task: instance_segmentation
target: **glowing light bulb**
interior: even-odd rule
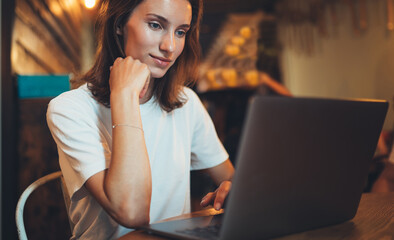
[[[93,8],[95,6],[96,2],[96,0],[85,0],[85,7],[89,9]]]

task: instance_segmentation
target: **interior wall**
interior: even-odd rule
[[[81,70],[83,41],[81,37],[82,23],[86,14],[81,1],[77,0],[15,0],[14,23],[12,28],[11,69],[13,75],[44,75],[77,73]],[[15,110],[15,125],[13,129],[17,144],[10,146],[17,152],[15,159],[16,171],[12,174],[16,177],[14,187],[18,198],[30,183],[49,173],[60,170],[58,162],[57,149],[47,126],[45,116],[48,103],[51,99],[47,97],[35,98],[20,98],[16,96],[10,104]],[[68,239],[71,235],[65,207],[60,188],[60,184],[52,183],[33,192],[26,204],[24,214],[25,227],[29,239],[50,239]],[[15,76],[10,90],[17,93],[18,80]],[[59,232],[63,233],[60,237]]]
[[[16,0],[15,19],[12,42],[13,46],[11,52],[12,69],[14,73],[21,74],[48,74],[78,72],[81,64],[81,42],[80,35],[81,29],[82,11],[80,3],[75,0],[66,1],[64,0],[57,1],[49,0],[42,1],[32,0]]]
[[[2,141],[1,152],[1,171],[1,192],[2,196],[1,201],[1,214],[2,232],[0,238],[3,239],[16,239],[16,227],[14,221],[9,221],[15,219],[16,195],[16,145],[15,112],[14,97],[13,84],[11,75],[10,54],[12,29],[15,3],[14,0],[7,0],[1,2],[1,84],[1,131],[2,139],[7,139],[7,141]]]
[[[352,16],[348,6],[341,1],[336,6],[338,17],[338,25],[334,26],[333,22],[327,21],[327,36],[323,37],[319,34],[317,27],[313,27],[313,36],[309,40],[312,50],[310,54],[295,47],[297,39],[291,42],[285,37],[289,31],[297,31],[283,24],[279,26],[283,51],[281,57],[281,65],[283,73],[284,82],[294,95],[301,96],[351,98],[371,98],[384,99],[390,102],[389,112],[383,129],[394,129],[394,109],[393,105],[394,89],[394,32],[389,32],[386,28],[386,8],[385,1],[373,1],[367,0],[367,30],[357,33],[354,28]],[[304,24],[298,29],[311,29],[310,25]],[[308,41],[305,37],[303,41]],[[324,13],[329,15],[328,11]]]

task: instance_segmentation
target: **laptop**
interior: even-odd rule
[[[223,214],[150,224],[143,228],[151,233],[178,239],[267,239],[344,222],[354,217],[367,179],[368,171],[384,121],[388,107],[387,101],[374,100],[299,98],[255,96],[249,105],[235,164],[236,170],[231,191]],[[206,229],[215,230],[215,234],[205,233]]]

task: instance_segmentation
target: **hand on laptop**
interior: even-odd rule
[[[216,190],[215,192],[211,192],[204,196],[200,204],[203,208],[209,205],[213,205],[213,206],[216,210],[220,210],[223,206],[226,198],[231,188],[231,181],[223,181]]]

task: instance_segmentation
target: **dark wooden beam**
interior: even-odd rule
[[[1,159],[2,195],[2,234],[1,239],[17,239],[15,221],[15,211],[17,199],[17,158],[17,142],[16,138],[17,134],[16,115],[16,97],[13,79],[11,73],[11,63],[10,59],[11,47],[11,42],[14,16],[15,0],[2,0],[1,17],[1,99],[2,133],[2,153]]]
[[[45,61],[43,60],[37,55],[32,51],[29,49],[22,43],[18,40],[15,43],[21,48],[23,49],[26,54],[27,55],[37,64],[41,67],[49,74],[54,73],[55,71],[52,67],[45,63]]]
[[[262,10],[267,13],[273,13],[274,9],[274,5],[277,0],[204,0],[204,9],[205,13],[210,14],[220,13],[237,12],[253,12],[258,10]]]
[[[54,40],[56,41],[60,48],[62,48],[65,55],[72,61],[79,64],[80,60],[78,50],[71,46],[65,38],[59,32],[55,30],[55,27],[50,24],[44,17],[39,8],[34,4],[32,0],[24,0],[34,13],[42,24],[46,27],[46,28],[51,34]]]
[[[76,50],[78,52],[80,51],[80,47],[79,32],[74,31],[77,29],[70,29],[70,25],[66,25],[50,10],[48,5],[46,1],[42,1],[41,3],[45,10],[52,18],[56,23],[61,31],[65,35],[69,37],[68,41],[69,41],[72,48]],[[63,10],[63,14],[65,18],[69,21],[70,20],[67,11]],[[71,20],[68,24],[72,24]]]

